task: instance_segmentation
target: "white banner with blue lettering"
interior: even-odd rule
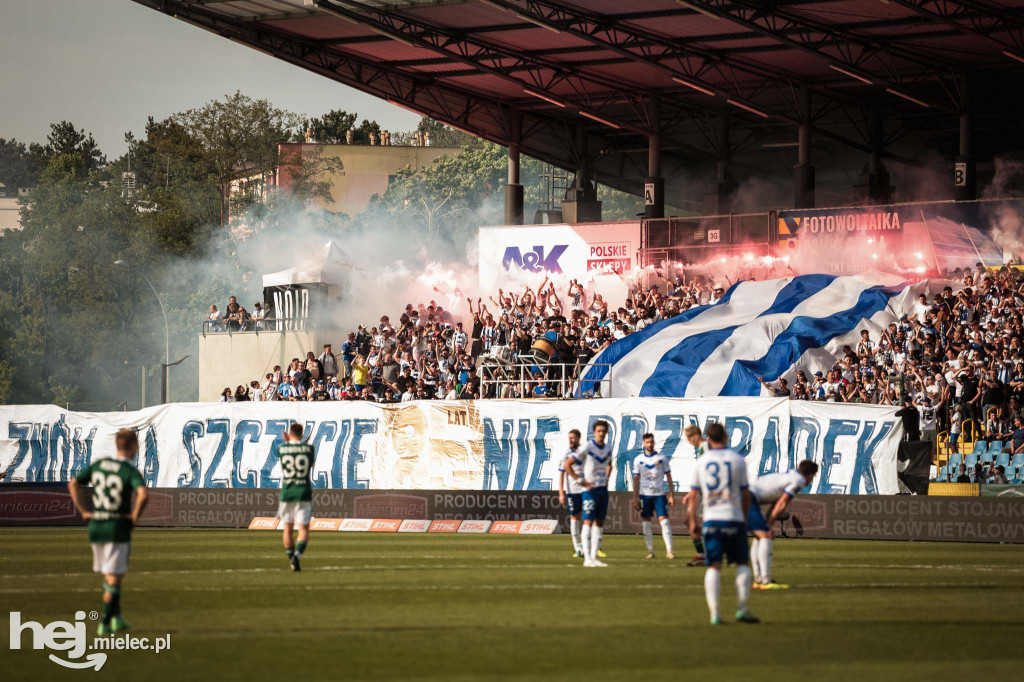
[[[695,400],[644,398],[555,401],[538,400],[430,401],[388,405],[361,402],[172,404],[126,413],[75,413],[53,406],[0,406],[0,468],[11,481],[66,481],[92,458],[112,455],[115,431],[128,426],[140,435],[139,467],[150,487],[262,488],[279,486],[279,470],[274,453],[292,419],[304,424],[317,453],[313,476],[315,487],[345,489],[557,490],[558,462],[566,453],[568,430],[577,428],[586,435],[599,418],[610,422],[610,438],[616,453],[612,484],[614,490],[630,490],[629,464],[640,453],[643,433],[654,433],[658,450],[672,458],[674,478],[684,486],[695,456],[682,431],[689,425],[720,421],[729,432],[732,446],[746,458],[750,476],[789,470],[801,459],[811,458],[822,466],[811,493],[897,494],[896,459],[902,428],[894,408],[868,405],[811,403],[771,398],[748,397]]]

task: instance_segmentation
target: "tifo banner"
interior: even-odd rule
[[[312,475],[314,487],[324,489],[558,490],[558,464],[566,452],[568,430],[577,428],[587,437],[597,419],[608,421],[615,454],[612,490],[630,490],[629,464],[641,451],[643,433],[654,433],[658,450],[672,459],[674,479],[685,484],[696,455],[682,433],[692,423],[703,429],[714,420],[724,424],[732,444],[746,459],[750,476],[793,469],[799,459],[812,458],[822,467],[810,493],[893,494],[898,492],[896,461],[902,427],[892,407],[793,402],[774,398],[663,399],[606,399],[573,401],[507,400],[417,402],[388,405],[360,402],[171,404],[125,413],[74,413],[55,406],[0,406],[0,468],[12,481],[49,482],[69,480],[92,458],[113,455],[113,436],[120,427],[138,430],[141,447],[137,464],[150,487],[213,488],[274,488],[280,484],[276,450],[291,422],[302,423],[317,455]]]
[[[999,231],[1015,230],[1024,202],[1019,199],[963,202],[933,202],[854,207],[779,211],[777,231],[782,254],[789,253],[795,259],[794,266],[815,264],[816,271],[840,274],[849,274],[883,268],[941,270],[967,267],[972,269],[979,260],[987,266],[1002,265],[1002,252],[992,237]]]
[[[608,345],[591,360],[577,389],[577,396],[587,396],[603,381],[611,385],[605,395],[652,397],[754,396],[771,394],[764,384],[782,377],[793,383],[799,370],[828,372],[842,354],[844,346],[855,347],[865,329],[875,338],[903,314],[914,314],[917,298],[939,291],[946,281],[926,280],[910,285],[899,275],[871,272],[853,276],[814,274],[764,280],[741,281],[731,286],[719,301],[655,322]]]

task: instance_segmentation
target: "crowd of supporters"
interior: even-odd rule
[[[338,348],[327,344],[319,355],[313,352],[235,390],[225,389],[222,400],[368,400],[388,402],[424,399],[567,397],[575,390],[573,381],[594,355],[613,341],[696,306],[716,303],[724,294],[724,285],[700,274],[648,287],[633,284],[625,301],[608,302],[574,280],[561,292],[547,280],[536,290],[499,291],[486,299],[465,299],[465,310],[458,319],[438,303],[408,304],[395,320],[384,314],[376,326],[359,325]],[[1011,267],[993,271],[979,267],[945,274],[961,286],[948,286],[930,299],[922,295],[912,313],[890,323],[879,335],[864,330],[858,343],[843,348],[827,371],[798,370],[792,380],[763,381],[766,394],[800,400],[893,405],[906,408],[901,414],[910,437],[934,441],[940,431],[948,431],[954,452],[965,428],[976,429],[987,439],[1008,441],[1013,453],[1024,452],[1024,430],[1016,420],[1024,417],[1024,326],[1024,273]],[[534,366],[527,374],[502,371],[503,363],[483,362],[488,357],[515,364],[540,336],[547,336],[555,346],[551,365]],[[259,318],[245,311],[231,298],[227,316],[218,316],[216,322],[243,330],[264,316],[259,303],[254,306]]]

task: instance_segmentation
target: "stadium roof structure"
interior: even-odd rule
[[[937,166],[950,178],[954,156],[982,159],[1024,147],[1019,112],[1024,105],[1024,0],[428,0],[133,0],[171,16],[454,127],[571,170],[585,168],[600,181],[639,194],[649,173],[649,142],[654,136],[660,151],[660,174],[674,193],[692,197],[721,183],[724,163],[735,176],[783,174],[790,181],[795,163],[816,166],[819,191],[836,182],[850,186],[860,166],[872,156],[907,168]]]

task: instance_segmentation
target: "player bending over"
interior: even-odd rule
[[[582,465],[583,471],[582,481],[583,525],[581,539],[585,567],[604,567],[608,565],[598,559],[598,555],[609,498],[607,486],[612,468],[612,446],[606,442],[609,426],[605,420],[597,420],[593,426],[593,438],[576,454],[569,458]],[[581,480],[573,467],[569,466],[564,468],[572,479]]]
[[[785,589],[789,586],[773,582],[771,569],[773,553],[773,527],[775,522],[786,509],[799,491],[811,484],[818,470],[818,465],[811,460],[804,460],[798,463],[798,469],[784,473],[768,474],[757,478],[750,484],[751,502],[749,517],[749,528],[755,536],[752,550],[752,559],[754,571],[754,589]],[[766,520],[760,507],[760,503],[774,503]]]
[[[704,442],[702,438],[700,428],[691,424],[685,428],[684,433],[687,440],[694,449],[695,458],[699,459],[704,454],[705,450]],[[699,536],[693,539],[693,544],[695,551],[694,559],[687,564],[689,566],[702,566],[705,562],[705,551],[703,541]],[[694,494],[693,491],[687,491],[683,501],[685,506],[689,507],[695,504]]]
[[[285,442],[278,446],[277,453],[281,468],[281,496],[277,516],[283,523],[283,543],[293,571],[301,571],[300,558],[307,548],[312,508],[312,497],[311,474],[314,458],[314,447],[303,440],[304,430],[302,424],[292,423],[285,435]],[[292,531],[297,528],[298,539],[297,547]]]
[[[641,516],[645,542],[647,547],[647,559],[655,558],[651,522],[652,514],[657,514],[661,527],[662,535],[666,548],[666,558],[674,559],[671,528],[668,511],[668,507],[674,505],[672,479],[669,461],[654,449],[654,434],[646,433],[642,439],[644,451],[633,460],[633,473],[634,503]]]
[[[582,466],[579,462],[578,454],[582,448],[580,443],[581,435],[580,431],[576,429],[571,429],[568,435],[569,448],[564,460],[559,465],[559,502],[567,507],[570,519],[570,528],[574,551],[574,558],[584,558],[581,544],[582,496],[584,489],[581,484],[582,478]],[[571,468],[575,471],[575,476],[567,476],[566,470]]]
[[[714,625],[721,623],[719,610],[720,576],[723,558],[738,565],[735,581],[737,595],[737,608],[736,617],[739,622],[758,623],[758,619],[746,609],[751,589],[751,572],[748,565],[747,520],[751,499],[747,483],[746,465],[743,458],[727,446],[728,440],[724,427],[716,422],[707,426],[707,438],[710,449],[695,463],[690,486],[695,493],[695,502],[703,496],[703,538],[706,550],[705,594],[710,613],[710,622]],[[687,508],[691,535],[696,538],[698,533],[696,503]]]
[[[138,451],[138,438],[134,431],[128,428],[119,430],[115,437],[116,457],[95,459],[68,484],[72,501],[82,518],[89,521],[88,533],[93,555],[93,572],[103,573],[103,613],[97,632],[97,636],[105,636],[130,628],[122,616],[120,601],[122,581],[128,567],[131,544],[131,533],[147,503],[148,495],[142,475],[132,463]],[[83,487],[86,483],[92,487],[92,511],[87,511]],[[136,493],[133,507],[132,493]]]

